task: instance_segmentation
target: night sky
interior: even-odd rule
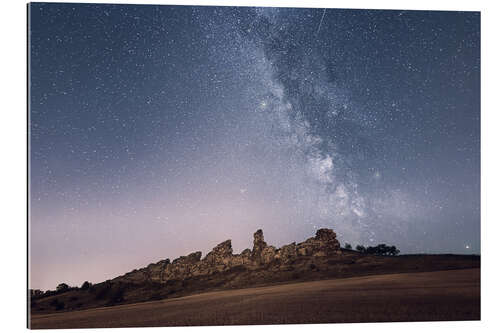
[[[236,253],[252,245],[252,232],[262,227],[267,243],[279,246],[311,237],[319,227],[334,228],[341,244],[394,244],[404,253],[480,253],[480,14],[473,12],[389,11],[361,10],[61,4],[37,4],[30,5],[30,222],[31,288],[54,289],[60,281],[79,286],[84,281],[99,282],[153,262],[201,250],[204,254],[221,241],[231,238]]]

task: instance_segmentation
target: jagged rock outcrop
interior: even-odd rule
[[[254,233],[253,250],[246,249],[240,254],[233,254],[231,240],[227,240],[217,245],[201,260],[201,252],[194,252],[186,256],[182,256],[172,261],[166,259],[142,269],[133,271],[120,278],[130,282],[135,282],[147,280],[154,282],[163,283],[174,280],[183,280],[189,278],[203,276],[210,276],[211,274],[229,271],[234,268],[239,267],[251,271],[267,268],[276,271],[293,270],[295,261],[301,258],[321,258],[338,256],[341,252],[339,243],[332,229],[318,229],[315,236],[303,242],[285,245],[278,249],[273,246],[269,246],[265,241],[263,232],[260,228]]]
[[[213,265],[222,264],[228,264],[232,255],[233,255],[233,251],[232,247],[231,240],[227,240],[214,247],[212,251],[208,253],[204,259],[208,263]]]
[[[297,248],[297,252],[299,256],[316,256],[321,257],[334,255],[340,253],[340,244],[336,238],[336,234],[333,230],[324,228],[317,230],[315,238],[310,238],[303,242],[298,244]]]
[[[274,246],[268,246],[264,240],[263,231],[260,229],[254,233],[254,238],[253,249],[251,254],[251,258],[255,261],[255,263],[259,265],[262,264],[268,264],[275,259],[276,249]]]
[[[275,255],[276,259],[281,260],[284,264],[288,264],[293,262],[297,257],[297,250],[296,243],[294,242],[292,243],[284,246],[279,249],[277,254]]]
[[[263,249],[267,247],[267,243],[264,240],[263,232],[260,228],[254,233],[253,238],[254,236],[252,255],[256,256],[260,256],[261,253]]]

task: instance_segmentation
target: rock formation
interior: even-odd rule
[[[242,268],[249,270],[269,269],[277,271],[284,270],[290,270],[295,261],[301,258],[328,258],[338,256],[340,252],[340,245],[332,229],[318,229],[315,236],[299,244],[293,243],[285,245],[278,249],[267,244],[264,239],[263,231],[259,229],[254,233],[253,250],[246,249],[240,254],[233,254],[231,240],[227,240],[217,245],[202,259],[202,252],[194,252],[186,256],[182,256],[172,261],[166,259],[142,269],[131,272],[116,279],[132,282],[148,280],[153,282],[164,283],[174,280],[183,280],[194,277],[207,276],[216,273],[228,271],[234,268]]]

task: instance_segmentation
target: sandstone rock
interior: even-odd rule
[[[312,252],[309,247],[299,245],[298,249],[297,250],[298,255],[302,256],[306,256],[310,254],[310,252]]]
[[[237,255],[234,256],[235,259],[234,260],[232,266],[245,265],[249,266],[252,265],[253,261],[252,260],[252,251],[249,249],[244,249],[241,254]]]
[[[297,249],[298,254],[302,256],[308,256],[321,257],[333,255],[340,253],[340,244],[336,238],[336,234],[332,231],[334,230],[324,228],[317,230],[315,238],[310,238],[303,242],[298,244]]]
[[[316,233],[315,239],[318,240],[325,242],[337,241],[336,240],[336,234],[332,229],[322,228],[323,229],[318,229]]]
[[[197,262],[200,261],[201,257],[201,251],[197,251],[192,253],[187,256],[182,256],[174,260],[173,260],[172,264],[192,264]]]
[[[264,248],[261,253],[261,262],[265,264],[271,263],[274,260],[276,252],[277,252],[275,247],[273,246],[268,246]]]
[[[228,270],[235,267],[243,267],[249,270],[260,272],[265,267],[269,271],[300,270],[300,265],[294,264],[295,260],[300,257],[322,260],[321,257],[330,257],[340,253],[340,245],[336,238],[336,234],[330,229],[318,229],[316,235],[299,244],[292,243],[277,249],[273,246],[268,246],[264,239],[263,231],[259,229],[254,233],[253,250],[246,249],[240,254],[233,254],[231,240],[226,240],[215,247],[201,260],[201,252],[195,252],[185,256],[181,256],[171,262],[167,259],[147,267],[133,276],[127,276],[127,278],[137,280],[144,279],[163,282],[171,280],[181,280],[189,277],[204,276]]]
[[[276,257],[278,259],[284,263],[288,263],[293,261],[297,256],[297,252],[296,243],[294,242],[292,243],[284,246],[280,248]]]
[[[254,256],[259,256],[262,251],[266,246],[267,248],[267,244],[264,240],[263,231],[260,229],[259,229],[253,234],[254,238],[252,254]]]
[[[254,240],[253,249],[251,255],[251,259],[258,265],[271,263],[275,258],[276,252],[277,252],[275,246],[268,246],[264,239],[263,231],[260,229],[254,233]]]
[[[219,264],[223,263],[226,264],[230,261],[226,258],[230,258],[232,256],[233,248],[232,250],[231,240],[227,240],[215,246],[211,252],[209,252],[203,260],[206,261],[211,264]]]
[[[242,257],[246,257],[250,258],[251,257],[252,251],[251,250],[247,248],[248,249],[243,250],[241,254]]]
[[[242,265],[246,264],[244,262],[244,258],[240,255],[234,255],[229,259],[228,266],[233,267]]]
[[[324,228],[317,230],[315,239],[320,242],[319,245],[320,250],[326,254],[324,255],[331,255],[335,254],[340,253],[340,244],[336,238],[336,234],[333,230]]]

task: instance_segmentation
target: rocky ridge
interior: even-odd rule
[[[48,292],[31,297],[30,308],[33,313],[51,313],[55,311],[68,311],[164,299],[191,295],[208,291],[223,290],[275,284],[379,274],[475,268],[480,266],[480,256],[448,255],[419,255],[387,256],[368,254],[341,248],[332,229],[318,229],[315,236],[300,243],[292,243],[278,248],[266,244],[262,230],[257,230],[254,234],[253,248],[245,250],[238,254],[233,254],[231,240],[227,240],[217,245],[202,259],[202,252],[194,252],[171,261],[166,259],[107,281],[94,284],[86,283],[80,288],[70,288],[62,292]]]
[[[117,281],[137,283],[143,281],[149,281],[157,283],[166,283],[170,281],[175,281],[207,276],[232,270],[236,268],[253,271],[264,268],[274,270],[290,270],[290,265],[298,259],[309,257],[320,257],[325,258],[341,254],[340,245],[333,230],[324,228],[317,230],[316,235],[298,244],[294,242],[277,249],[273,246],[266,243],[261,228],[254,233],[253,250],[246,249],[239,254],[233,254],[231,240],[227,240],[217,245],[202,259],[202,253],[199,251],[191,253],[186,256],[182,256],[170,262],[170,259],[163,260],[139,270],[135,270],[115,279]]]

